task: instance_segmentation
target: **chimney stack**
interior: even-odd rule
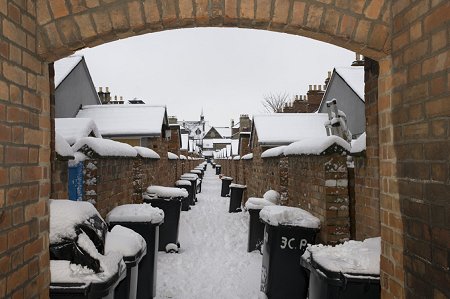
[[[111,99],[109,89],[108,87],[105,88],[105,92],[103,92],[103,88],[101,87],[99,87],[98,95],[100,100],[101,104],[107,104],[109,103]]]
[[[350,65],[353,66],[364,66],[364,56],[362,56],[358,53],[355,53],[355,56],[356,60]]]

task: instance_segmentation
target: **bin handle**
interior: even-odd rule
[[[343,284],[342,288],[344,292],[346,290],[347,282],[347,277],[340,271],[339,273],[340,279],[343,283]]]

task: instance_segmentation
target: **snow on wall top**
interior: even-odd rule
[[[253,153],[248,153],[250,154],[247,154],[241,157],[241,160],[248,160],[253,159]]]
[[[101,156],[126,157],[137,157],[137,151],[131,146],[127,144],[107,139],[103,139],[91,137],[85,137],[78,140],[72,147],[74,151],[78,151],[86,145],[96,153]]]
[[[106,217],[107,222],[149,222],[154,224],[161,223],[164,218],[164,214],[163,210],[151,206],[151,204],[144,203],[142,204],[127,204],[118,206],[111,210]]]
[[[364,101],[364,67],[362,66],[354,66],[352,67],[339,67],[335,68],[335,70],[344,80],[360,98]]]
[[[72,157],[74,156],[74,152],[73,150],[67,142],[61,135],[56,132],[55,135],[55,152],[59,155],[63,157]]]
[[[168,152],[168,159],[171,160],[178,160],[179,158],[177,155],[171,152]]]
[[[352,141],[351,153],[359,153],[365,150],[366,150],[366,132],[364,132],[364,133],[357,138],[357,139]]]
[[[313,260],[315,261],[324,268],[330,271],[351,274],[365,274],[380,275],[381,240],[380,236],[375,238],[370,238],[363,241],[355,241],[351,240],[333,247],[331,246],[315,245],[309,246],[307,251],[311,253]]]
[[[178,198],[182,197],[183,198],[188,197],[188,193],[187,190],[174,187],[167,187],[163,186],[151,185],[146,190],[147,194],[143,196],[147,199],[160,198],[168,198],[166,199]]]
[[[76,237],[75,226],[86,221],[92,216],[97,215],[101,218],[101,217],[96,209],[91,203],[83,201],[59,200],[51,199],[49,203],[50,211],[50,226],[49,239],[51,244],[58,243],[64,239],[72,239]]]
[[[95,123],[92,119],[88,118],[55,118],[55,131],[59,134],[71,145],[75,144],[77,140],[83,137],[88,137],[92,133],[95,137],[102,138],[102,137]]]
[[[55,79],[54,77],[55,83],[55,88],[57,88],[61,83],[70,73],[80,62],[83,58],[83,56],[72,55],[65,58],[59,60],[54,62]]]
[[[324,151],[334,144],[335,144],[343,148],[350,153],[350,144],[343,139],[337,136],[325,136],[318,138],[306,138],[296,142],[289,144],[284,150],[284,155],[320,155]]]
[[[265,158],[276,157],[283,155],[284,155],[284,149],[287,147],[285,146],[279,146],[277,147],[271,148],[265,151],[261,154],[261,158]]]
[[[280,144],[287,144],[306,138],[327,136],[324,124],[328,119],[328,115],[325,113],[274,113],[276,114],[258,115],[254,116],[255,129],[257,133],[259,143],[271,145]]]
[[[94,120],[100,132],[104,136],[125,136],[129,135],[142,136],[160,136],[166,112],[166,108],[162,106],[142,105],[87,105],[82,107],[78,113],[76,118],[90,118]]]
[[[282,206],[273,205],[275,206],[267,206],[262,209],[259,215],[262,220],[269,224],[273,226],[283,225],[294,226],[299,226],[309,228],[320,228],[320,220],[308,212],[299,208]]]
[[[155,152],[155,151],[151,149],[146,147],[134,146],[134,149],[137,151],[138,155],[144,158],[156,159],[160,159],[160,155]]]

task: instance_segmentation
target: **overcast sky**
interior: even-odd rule
[[[260,30],[220,28],[194,28],[159,32],[133,37],[77,52],[84,55],[96,88],[100,86],[109,86],[112,95],[122,96],[126,99],[139,98],[150,104],[162,104],[167,106],[169,116],[174,115],[180,120],[198,120],[202,108],[207,121],[216,126],[228,126],[232,118],[238,121],[240,113],[251,115],[265,113],[261,103],[265,94],[272,93],[306,94],[309,85],[323,84],[328,72],[336,66],[349,66],[355,57],[354,53],[339,47],[302,37]]]

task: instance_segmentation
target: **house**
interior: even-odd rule
[[[352,134],[354,139],[361,135],[365,130],[365,125],[366,121],[365,116],[364,85],[364,66],[353,66],[349,67],[338,67],[334,68],[326,90],[317,112],[323,113],[327,113],[327,102],[336,99],[338,109],[344,112],[346,116],[348,128]]]
[[[262,151],[274,147],[285,145],[307,138],[327,136],[327,133],[324,124],[328,119],[328,115],[325,113],[274,113],[276,114],[257,115],[253,117],[252,130],[250,141],[251,148],[254,149],[258,148]]]
[[[102,138],[97,126],[93,120],[89,118],[55,118],[55,132],[58,134],[71,146],[77,142],[80,138],[87,137],[93,137]]]
[[[94,120],[100,133],[103,137],[126,143],[133,146],[141,146],[150,148],[161,154],[167,151],[167,141],[171,133],[169,129],[166,107],[162,106],[144,105],[91,105],[87,106],[83,106],[77,114],[77,118],[90,118]]]
[[[101,103],[95,88],[85,60],[83,56],[73,55],[54,62],[55,76],[55,118],[72,118],[76,116],[81,105],[97,105]]]
[[[182,130],[182,134],[188,134],[189,138],[189,139],[194,140],[196,144],[201,145],[202,140],[207,131],[211,128],[208,123],[205,119],[202,111],[200,116],[200,120],[196,121],[177,121],[178,124],[183,128]]]
[[[219,138],[227,139],[231,138],[232,134],[232,129],[229,127],[216,127],[214,126],[210,128],[204,136],[203,139],[221,139]]]

